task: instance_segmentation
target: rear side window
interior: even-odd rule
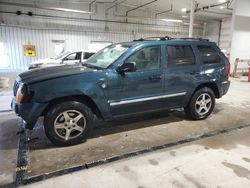
[[[200,45],[201,46],[197,46],[202,58],[204,64],[216,64],[220,63],[221,59],[220,57],[214,48],[210,46]]]
[[[87,59],[91,57],[93,54],[94,56],[94,53],[88,52],[84,52],[84,58],[82,59]]]
[[[190,45],[168,45],[167,47],[168,59],[167,66],[170,67],[176,67],[183,66],[194,65],[195,63],[195,57],[192,49]]]

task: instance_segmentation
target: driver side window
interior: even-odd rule
[[[75,60],[76,56],[76,53],[73,53],[69,55],[64,59],[67,60]]]
[[[80,56],[81,56],[80,52],[76,53],[73,53],[69,55],[64,59],[66,60],[80,60]]]
[[[152,46],[150,47],[146,47],[136,52],[127,59],[126,62],[135,62],[136,64],[137,71],[149,70],[158,69],[160,68],[160,46]]]

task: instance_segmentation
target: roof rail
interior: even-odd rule
[[[135,41],[147,41],[155,39],[158,40],[170,40],[171,38],[167,36],[163,37],[149,37],[132,40]]]
[[[166,37],[149,37],[132,40],[135,41],[149,41],[154,39],[161,40],[173,40],[171,39],[176,40],[194,40],[205,41],[209,41],[209,39],[197,38],[188,37],[184,38],[172,38],[168,36],[164,36]]]
[[[172,38],[174,39],[187,40],[194,40],[205,41],[209,41],[209,39],[197,38],[187,37],[185,38]]]

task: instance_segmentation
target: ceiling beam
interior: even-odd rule
[[[159,0],[154,0],[149,2],[136,7],[127,11],[126,12],[126,18],[128,15],[128,13],[138,9],[142,7],[146,6],[155,2]],[[127,17],[126,19],[126,23],[128,21]]]
[[[171,4],[171,8],[165,11],[160,12],[155,14],[155,18],[157,21],[158,16],[165,13],[171,12],[173,9],[173,4]]]

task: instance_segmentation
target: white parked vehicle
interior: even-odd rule
[[[53,58],[40,59],[36,61],[35,61],[29,65],[29,69],[41,68],[54,66],[58,66],[67,64],[70,65],[84,62],[85,61],[94,54],[95,54],[94,52],[82,51],[78,51],[76,52],[65,52]]]

